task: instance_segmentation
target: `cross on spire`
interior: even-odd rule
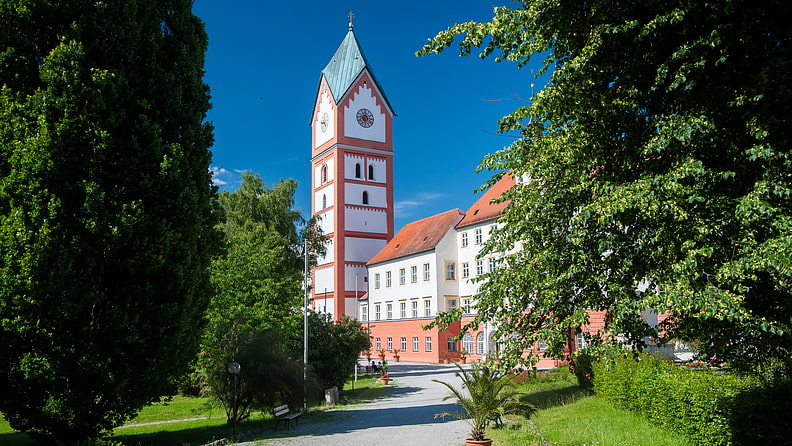
[[[353,21],[354,15],[352,11],[351,10],[348,14],[349,20],[349,29],[352,30],[353,28]]]

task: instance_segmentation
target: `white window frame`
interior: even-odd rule
[[[386,271],[386,275],[385,284],[386,287],[391,287],[392,285],[392,272],[390,271]]]
[[[432,338],[430,337],[425,337],[425,351],[427,352],[431,352],[432,350]]]
[[[406,285],[406,269],[404,268],[400,268],[399,271],[399,285],[402,286]]]
[[[386,319],[388,320],[392,320],[393,318],[393,304],[391,303],[387,303],[386,306]]]
[[[481,276],[484,272],[484,263],[483,259],[477,259],[476,262],[476,276]]]
[[[462,265],[462,278],[468,278],[469,276],[469,263],[467,262],[463,262]]]
[[[375,273],[375,289],[380,289],[381,282],[380,279],[380,273]]]
[[[411,300],[411,310],[412,318],[418,318],[418,302],[417,300],[413,300],[412,302]]]
[[[450,261],[445,261],[444,264],[445,276],[445,280],[448,281],[455,281],[456,279],[456,262]]]
[[[411,283],[417,283],[418,277],[417,269],[418,271],[417,265],[414,265],[410,267],[411,273]]]
[[[475,244],[478,245],[482,244],[483,240],[482,228],[479,228],[474,231]]]
[[[468,236],[467,232],[463,232],[462,234],[461,232],[461,247],[464,248],[468,246]]]
[[[419,337],[414,337],[412,338],[413,342],[413,350],[414,352],[418,352],[419,350]]]
[[[407,315],[406,304],[406,302],[400,302],[400,318],[402,319],[406,319]]]

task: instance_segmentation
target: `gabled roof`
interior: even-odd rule
[[[336,104],[344,97],[363,71],[366,68],[369,73],[384,101],[388,109],[392,112],[392,108],[385,95],[384,91],[374,75],[370,65],[365,57],[355,36],[351,24],[348,33],[343,41],[328,64],[322,71],[322,75],[326,80],[331,91],[331,93]]]
[[[465,214],[465,216],[456,227],[459,228],[495,219],[501,216],[509,201],[494,204],[492,200],[497,200],[507,191],[516,184],[515,180],[509,173],[505,173],[501,179],[488,189],[484,193]]]
[[[449,211],[407,224],[388,243],[376,256],[369,261],[367,265],[372,265],[397,258],[421,253],[433,250],[447,233],[465,214],[457,208]]]

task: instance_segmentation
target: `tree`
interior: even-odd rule
[[[281,181],[272,187],[265,185],[259,175],[246,172],[239,188],[232,192],[222,191],[220,201],[226,219],[219,227],[225,236],[226,253],[212,263],[212,282],[216,290],[208,310],[208,324],[204,333],[200,363],[212,393],[226,407],[229,422],[233,422],[228,389],[228,364],[235,360],[241,364],[240,385],[241,420],[247,417],[252,409],[263,409],[270,405],[289,400],[301,402],[303,393],[302,350],[292,348],[292,339],[302,339],[303,272],[304,262],[301,239],[308,236],[321,252],[321,237],[313,221],[304,221],[299,211],[293,209],[297,183],[292,180]]]
[[[13,427],[43,439],[71,442],[96,435],[121,424],[144,406],[170,393],[197,353],[204,313],[211,291],[207,268],[220,243],[215,228],[219,215],[209,168],[212,127],[203,121],[209,106],[208,88],[202,81],[207,37],[188,0],[107,2],[30,0],[0,2],[0,270],[0,410]]]
[[[703,2],[687,1],[627,1],[555,2],[527,0],[510,7],[496,8],[492,22],[456,24],[429,41],[418,55],[440,52],[459,36],[462,56],[481,48],[480,56],[515,62],[520,69],[532,59],[541,58],[544,72],[551,72],[549,84],[526,104],[500,120],[500,132],[515,132],[519,138],[508,147],[486,157],[478,169],[495,171],[491,184],[506,171],[523,180],[501,198],[510,201],[497,235],[488,242],[483,254],[504,253],[501,269],[483,277],[477,321],[496,321],[510,338],[512,358],[539,338],[549,342],[557,353],[570,334],[587,322],[587,310],[607,311],[606,336],[623,334],[627,342],[641,348],[643,338],[659,334],[640,319],[640,311],[650,308],[674,314],[664,338],[699,339],[707,353],[743,365],[780,361],[787,374],[792,370],[792,267],[792,181],[791,134],[792,90],[788,74],[792,60],[792,29],[788,25],[792,4],[778,0]]]
[[[356,366],[360,352],[370,348],[369,333],[358,320],[345,316],[334,322],[330,315],[325,313],[310,312],[308,322],[308,364],[315,374],[320,385],[324,388],[337,387],[341,390]]]

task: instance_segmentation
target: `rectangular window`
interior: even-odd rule
[[[445,275],[445,279],[450,281],[455,280],[455,262],[445,262],[445,269],[446,273]]]
[[[411,266],[411,283],[417,283],[418,274],[417,271],[417,266]]]
[[[362,321],[367,321],[368,319],[368,307],[366,306],[361,306],[361,317]]]
[[[430,279],[430,265],[429,263],[425,263],[424,265],[423,263],[423,280],[425,281],[429,281]]]
[[[450,312],[456,310],[457,306],[457,302],[456,299],[448,299],[447,302],[447,310]]]
[[[393,318],[393,306],[391,303],[387,303],[389,304],[386,304],[386,318],[389,320]]]
[[[485,351],[484,342],[484,333],[480,332],[477,336],[477,350],[478,354],[483,355]]]
[[[492,225],[491,227],[490,225],[489,233],[491,234],[495,231],[497,230],[497,225]]]
[[[391,351],[393,348],[393,344],[392,337],[388,337],[387,340],[387,350]]]
[[[412,318],[418,318],[418,301],[413,301],[412,300],[411,305]]]
[[[463,262],[462,265],[462,277],[464,278],[468,278],[469,276],[469,263],[467,262]]]
[[[482,237],[482,229],[478,228],[480,229],[476,229],[474,233],[475,239],[475,244],[481,244],[483,240]]]
[[[430,337],[425,337],[425,351],[427,352],[431,352],[432,350],[432,338]]]
[[[538,344],[538,349],[541,351],[543,351],[547,349],[547,344],[543,341],[539,340],[537,344]]]
[[[381,348],[381,341],[380,337],[377,337],[375,340],[375,344],[376,350],[380,350]]]
[[[589,345],[588,344],[583,333],[579,333],[581,334],[577,334],[576,339],[577,349],[581,349],[585,348]]]
[[[386,287],[390,287],[392,286],[392,282],[391,271],[386,271],[386,275],[385,284]]]
[[[376,306],[375,304],[375,320],[377,321],[381,320],[381,305],[377,304]]]
[[[406,351],[407,349],[407,338],[405,337],[401,337],[400,340],[400,348],[402,351]]]
[[[463,312],[466,314],[470,314],[471,312],[471,303],[469,298],[465,298],[462,300],[463,304]]]
[[[428,299],[424,301],[424,309],[425,317],[431,317],[431,300]]]
[[[454,352],[458,351],[458,341],[456,341],[453,337],[449,337],[447,343],[448,341],[448,351],[450,352]]]
[[[380,273],[376,273],[375,276],[375,289],[379,289],[380,287]]]
[[[406,269],[404,268],[400,268],[399,271],[399,285],[403,285],[402,286],[406,284]]]
[[[419,350],[419,338],[417,337],[413,337],[412,340],[413,346],[413,350],[414,352],[418,352]]]
[[[478,259],[480,260],[476,260],[476,276],[479,276],[483,274],[484,272],[484,263],[482,259]]]
[[[400,318],[404,319],[407,318],[406,307],[406,302],[400,302]]]
[[[468,236],[467,232],[463,232],[462,234],[461,232],[461,247],[463,247],[463,248],[468,246]]]
[[[492,257],[488,259],[489,267],[489,272],[494,272],[496,267],[496,259],[493,257]]]

